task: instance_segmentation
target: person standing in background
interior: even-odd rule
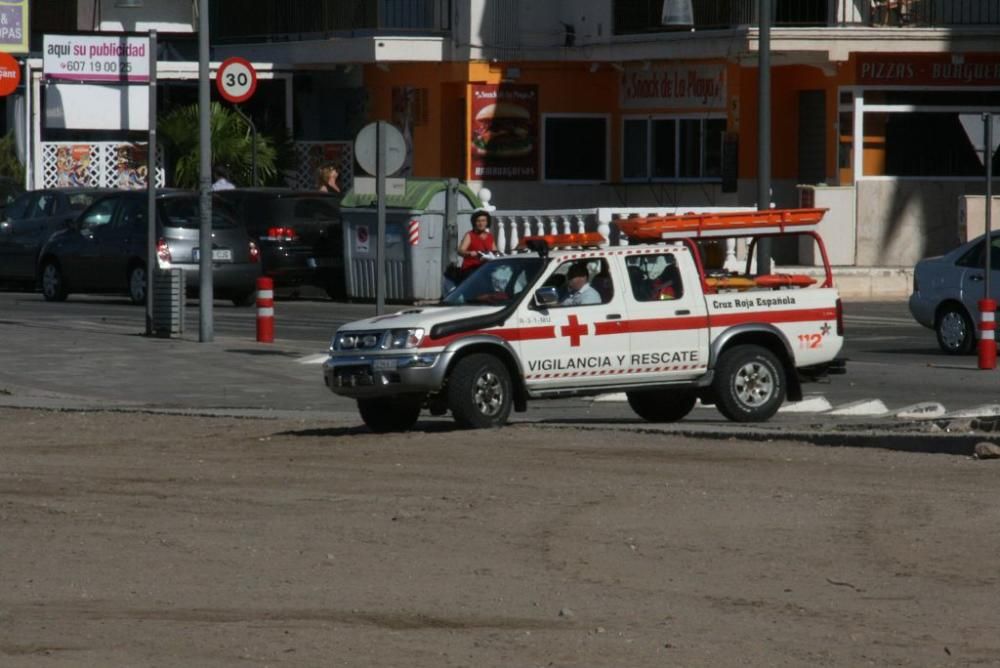
[[[337,181],[339,174],[338,170],[332,165],[328,165],[321,166],[317,173],[317,185],[320,192],[336,194],[340,194],[341,190]]]
[[[484,210],[477,210],[471,215],[472,229],[462,239],[459,245],[458,253],[463,259],[461,267],[461,281],[484,262],[481,254],[496,252],[496,246],[494,238],[490,231],[491,219],[489,213]]]

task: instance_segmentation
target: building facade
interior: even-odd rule
[[[213,59],[240,55],[279,75],[264,83],[250,110],[288,128],[299,142],[338,153],[368,121],[387,119],[402,130],[411,152],[403,172],[417,176],[455,176],[492,190],[497,205],[516,209],[598,206],[754,205],[756,194],[759,31],[756,0],[692,1],[694,28],[662,26],[664,0],[301,0],[290,4],[264,0],[211,0]],[[982,165],[967,134],[969,119],[985,111],[1000,111],[1000,0],[772,0],[772,201],[779,206],[795,206],[804,198],[830,205],[835,264],[903,266],[951,247],[966,235],[958,214],[960,197],[983,192]],[[75,0],[77,30],[144,30],[154,23],[179,36],[175,57],[185,56],[183,35],[196,24],[189,0],[146,0],[142,9],[116,7],[121,0]],[[791,248],[779,250],[779,262],[808,262]]]

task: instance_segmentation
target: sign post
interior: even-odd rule
[[[377,121],[366,126],[359,132],[355,142],[355,155],[360,166],[370,174],[375,173],[376,186],[375,190],[377,211],[376,268],[376,315],[384,314],[386,293],[385,250],[386,216],[385,198],[387,176],[394,174],[404,165],[406,154],[405,141],[401,132],[394,126],[384,121]]]
[[[149,134],[147,150],[147,235],[146,310],[146,335],[151,336],[154,332],[154,284],[156,271],[158,267],[156,225],[156,158],[157,122],[157,32],[151,29],[149,36]]]
[[[981,324],[981,332],[978,347],[978,365],[980,369],[989,370],[995,369],[997,350],[995,336],[995,322],[996,302],[992,299],[991,286],[992,224],[992,173],[993,151],[993,113],[984,113],[982,117],[984,125],[984,160],[986,181],[985,186],[985,203],[984,294],[978,305],[980,310]]]

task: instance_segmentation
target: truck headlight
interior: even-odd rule
[[[348,332],[344,333],[338,332],[331,342],[331,348],[334,350],[350,350],[355,349],[358,345],[358,335]]]
[[[412,329],[394,329],[390,331],[390,343],[389,347],[393,349],[408,349],[418,347],[424,336],[425,330],[421,328],[414,328]]]

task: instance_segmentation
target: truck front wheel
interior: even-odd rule
[[[717,366],[713,389],[717,407],[727,419],[737,422],[764,422],[774,415],[786,398],[786,387],[783,365],[774,354],[765,348],[754,345],[739,345],[725,352]]]
[[[389,398],[357,399],[358,407],[362,420],[373,432],[380,433],[399,431],[407,431],[416,424],[422,407],[422,399],[418,397],[393,397]]]
[[[677,390],[661,390],[659,391],[637,392],[628,392],[627,397],[629,405],[637,415],[650,422],[658,423],[678,421],[690,413],[697,401],[694,392]]]
[[[512,384],[509,372],[501,360],[490,354],[473,354],[458,361],[450,375],[448,382],[448,404],[457,423],[464,428],[493,428],[503,426],[506,422],[510,412],[512,403]]]

